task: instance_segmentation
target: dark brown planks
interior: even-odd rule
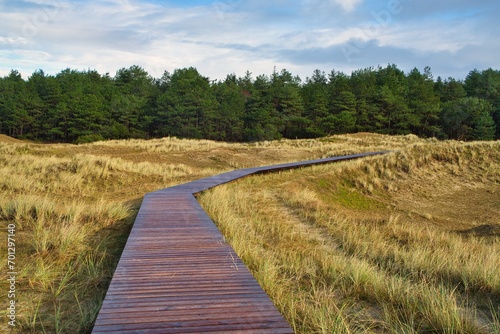
[[[386,152],[375,152],[340,157],[238,170],[206,178],[147,194],[141,207],[111,282],[93,329],[93,333],[223,333],[231,332],[246,333],[293,333],[290,327],[231,247],[225,242],[223,236],[195,199],[194,194],[227,182],[253,174],[271,172],[369,156]]]

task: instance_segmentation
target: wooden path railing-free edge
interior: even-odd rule
[[[111,333],[293,333],[292,329],[231,247],[225,242],[221,233],[198,203],[194,195],[209,188],[253,174],[271,172],[364,157],[386,153],[385,151],[359,154],[293,163],[236,170],[146,194],[114,274],[93,329],[94,334]]]

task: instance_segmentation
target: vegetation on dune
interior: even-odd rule
[[[500,138],[500,71],[492,69],[471,71],[464,80],[433,78],[430,68],[426,67],[423,72],[415,68],[406,74],[395,65],[354,71],[349,75],[333,70],[327,74],[319,70],[314,71],[311,77],[303,81],[285,69],[253,78],[249,71],[242,77],[228,75],[225,80],[212,81],[193,68],[176,69],[173,73],[165,72],[161,78],[154,78],[138,65],[120,69],[113,78],[90,70],[82,71],[66,69],[55,75],[49,75],[38,69],[25,81],[16,70],[0,79],[0,132],[14,137],[39,141],[83,143],[107,139],[175,137],[229,141],[234,142],[272,140],[283,138],[318,138],[326,135],[366,131],[388,134],[413,134],[423,137],[434,137],[442,139],[489,140]]]
[[[0,143],[0,222],[4,228],[13,223],[16,229],[17,299],[17,332],[30,333],[88,333],[91,329],[142,197],[145,193],[175,184],[213,174],[230,167],[219,164],[210,166],[211,150],[225,146],[214,142],[206,148],[205,143],[171,138],[154,142],[95,143],[91,145],[42,145],[25,143],[2,137]],[[205,156],[207,164],[188,157],[182,162],[170,161],[167,152],[193,152],[201,157]],[[4,297],[0,302],[2,316],[6,320],[7,301]],[[6,242],[0,246],[2,262],[6,263]],[[7,291],[7,281],[3,280],[0,284],[1,291]]]
[[[388,155],[276,174],[254,177],[215,188],[200,195],[199,199],[234,248],[298,333],[371,333],[376,332],[417,333],[491,333],[500,331],[498,319],[500,290],[498,267],[500,260],[499,192],[500,188],[500,143],[423,142],[414,138],[414,142],[403,149]]]
[[[250,144],[230,144],[204,140],[179,139],[171,137],[146,141],[142,140],[108,141],[82,145],[28,143],[0,135],[0,221],[3,227],[16,224],[16,241],[18,314],[18,332],[57,333],[75,332],[86,333],[91,328],[141,200],[145,193],[232,169],[317,158],[325,155],[334,147],[340,147],[348,153],[357,152],[350,142],[357,140],[348,136],[325,140],[262,142]],[[390,137],[379,137],[376,146],[382,148]],[[5,260],[7,252],[5,243],[0,245],[1,260]],[[1,314],[5,316],[7,299],[2,299]],[[7,281],[1,281],[0,288],[6,292]]]
[[[315,139],[268,141],[244,144],[233,144],[202,140],[179,139],[172,137],[144,141],[139,139],[98,142],[80,145],[27,143],[0,136],[0,225],[16,224],[18,333],[89,333],[94,321],[143,195],[148,192],[233,169],[394,148],[395,153],[382,157],[309,168],[298,171],[249,178],[202,194],[201,198],[233,245],[299,332],[340,332],[375,331],[380,328],[404,332],[434,330],[451,326],[448,332],[472,332],[498,328],[498,317],[492,318],[492,311],[498,308],[498,279],[493,266],[499,258],[497,227],[499,179],[499,146],[494,142],[474,143],[441,142],[412,136],[394,136],[360,133]],[[5,317],[6,299],[0,301],[0,315]],[[465,209],[466,202],[474,203],[478,213]],[[5,243],[0,245],[1,262],[7,254]],[[7,292],[6,281],[1,281],[0,289]],[[460,210],[457,214],[443,209],[448,207]],[[236,222],[237,230],[225,225]],[[420,187],[427,180],[430,186]]]

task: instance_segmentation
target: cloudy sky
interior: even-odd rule
[[[82,70],[92,69],[113,75],[120,68],[139,65],[155,77],[160,77],[165,70],[194,66],[204,75],[214,79],[223,79],[227,74],[234,73],[242,77],[248,69],[255,75],[272,73],[274,66],[278,70],[285,68],[304,79],[317,69],[329,72],[333,69],[347,73],[357,69],[393,63],[405,71],[430,66],[435,76],[463,79],[471,69],[500,68],[500,0],[299,0],[295,1],[273,0],[206,0],[184,1],[136,0],[0,0],[0,76],[4,76],[15,68],[26,78],[37,69],[43,69],[46,73],[55,74],[66,68]]]

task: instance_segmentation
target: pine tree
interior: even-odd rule
[[[434,89],[434,83],[432,79],[432,75],[429,67],[426,67],[423,75],[418,69],[414,68],[407,76],[407,83],[408,87],[406,96],[406,100],[411,113],[409,120],[410,130],[415,134],[426,137],[436,137],[440,136],[439,120],[440,104],[439,96],[436,93]]]
[[[441,119],[444,132],[450,139],[465,140],[490,140],[494,139],[495,133],[495,124],[491,116],[492,105],[487,101],[483,99],[475,97],[467,97],[456,101],[450,101],[445,103],[441,114]]]

